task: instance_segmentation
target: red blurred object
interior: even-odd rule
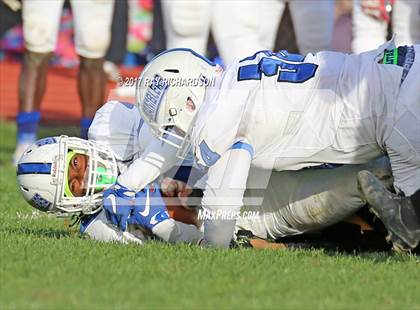
[[[389,21],[390,23],[392,7],[395,1],[396,0],[363,0],[360,2],[363,12],[377,19],[381,19],[388,23]]]
[[[77,123],[81,116],[81,105],[77,91],[77,68],[50,67],[48,73],[48,79],[47,90],[41,107],[42,117],[42,121],[64,124],[68,124]],[[14,119],[18,110],[18,79],[21,65],[17,62],[7,61],[0,61],[0,119]],[[141,71],[141,67],[127,69],[121,68],[121,75],[131,77],[137,77]],[[108,83],[107,88],[107,93],[117,86],[112,83]]]

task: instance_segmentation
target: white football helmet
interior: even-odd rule
[[[216,78],[223,72],[222,68],[190,49],[182,48],[176,48],[164,52],[155,57],[143,70],[137,82],[136,89],[136,100],[142,117],[150,126],[155,135],[164,141],[179,149],[177,156],[184,158],[188,150],[188,138],[193,120],[203,102],[208,87],[216,84]]]
[[[36,208],[42,211],[60,214],[71,213],[78,213],[91,214],[99,211],[102,204],[102,191],[115,183],[118,173],[116,160],[110,148],[96,142],[73,137],[61,136],[45,138],[37,141],[24,152],[17,165],[17,181],[21,192],[26,201]],[[76,154],[82,154],[88,156],[86,170],[84,176],[83,188],[85,189],[85,195],[78,197],[74,197],[68,186],[67,177],[70,160]]]

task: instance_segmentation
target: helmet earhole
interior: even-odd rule
[[[22,186],[21,185],[21,190],[25,192],[29,192],[29,189]]]

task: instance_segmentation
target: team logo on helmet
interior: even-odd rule
[[[42,196],[37,193],[32,197],[31,204],[36,208],[43,212],[45,212],[49,211],[52,205],[53,204],[42,197]]]
[[[57,140],[53,137],[49,137],[42,139],[38,140],[35,144],[39,147],[44,145],[57,143]]]

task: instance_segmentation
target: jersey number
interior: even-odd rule
[[[244,66],[239,67],[237,81],[252,80],[261,80],[263,74],[268,77],[278,75],[277,81],[279,82],[302,83],[308,80],[314,76],[317,69],[318,65],[310,63],[302,63],[305,57],[295,54],[290,54],[285,51],[275,53],[267,51],[263,51],[255,54],[240,61],[241,62],[255,59],[258,53],[264,53],[267,57],[262,57],[258,64],[242,65]]]

